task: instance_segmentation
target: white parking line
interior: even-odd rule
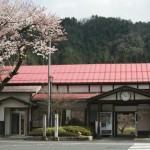
[[[132,145],[128,150],[150,150],[150,143],[136,143]]]

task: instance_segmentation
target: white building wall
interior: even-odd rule
[[[136,88],[141,89],[150,89],[150,88],[149,84],[130,84],[126,86],[132,87],[138,89]],[[124,86],[125,85],[114,85],[114,89]]]
[[[116,94],[112,94],[112,95],[107,96],[103,98],[100,99],[102,100],[116,100]]]
[[[111,90],[113,90],[113,85],[102,85],[102,92],[107,92]]]
[[[101,89],[100,85],[90,85],[90,92],[101,92]]]
[[[58,92],[63,93],[67,93],[67,86],[65,85],[60,85],[62,86],[58,86]]]
[[[76,93],[76,92],[80,93],[85,92],[89,92],[89,86],[87,85],[69,85],[69,92],[72,93]]]
[[[139,84],[138,87],[140,89],[149,89],[149,84]]]
[[[125,85],[92,85],[91,83],[90,87],[90,91],[89,90],[89,85],[69,85],[69,92],[72,93],[85,92],[107,92],[114,89],[124,86]],[[52,85],[52,89],[51,89],[54,94],[54,92],[58,92],[67,93],[68,92],[67,89],[67,85]],[[131,84],[127,85],[127,86],[140,89],[150,89],[150,88],[149,84],[138,84],[140,85],[134,84]],[[47,93],[48,91],[48,86],[43,86],[39,92],[42,93]]]
[[[135,99],[138,100],[143,100],[150,99],[150,98],[139,94],[135,93]]]
[[[127,85],[133,88],[136,88],[137,90],[137,84],[132,84],[134,85]]]
[[[114,85],[114,89],[124,86],[122,85]]]
[[[48,86],[42,86],[41,91],[40,89],[39,93],[48,93]],[[52,85],[51,88],[51,92],[56,92],[54,93],[59,92],[57,90],[57,86],[56,85]]]

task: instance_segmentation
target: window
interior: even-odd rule
[[[85,122],[85,111],[83,110],[72,110],[72,112],[71,117],[74,118],[79,119],[81,121]]]

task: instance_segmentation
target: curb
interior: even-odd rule
[[[41,136],[29,136],[24,139],[26,140],[35,140],[39,141],[40,140],[45,140],[43,141],[47,140],[45,141],[92,141],[93,140],[93,136],[85,136],[71,137],[58,137],[58,139],[56,140],[56,138],[51,136],[49,136],[45,138],[44,138]]]

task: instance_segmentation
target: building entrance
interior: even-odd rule
[[[135,112],[116,112],[116,118],[115,116],[116,120],[116,135],[135,135],[136,133],[136,122],[135,118],[136,118],[135,116]]]
[[[24,135],[25,133],[25,111],[12,111],[11,114],[11,134],[13,134]]]

